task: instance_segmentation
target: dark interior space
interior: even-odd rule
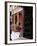
[[[24,18],[24,28],[23,37],[25,37],[29,39],[33,39],[33,7],[28,6],[26,7],[25,5],[24,10],[25,13]]]

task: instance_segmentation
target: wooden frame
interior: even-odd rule
[[[22,43],[20,43],[19,42],[17,43],[16,41],[15,43],[10,42],[8,43],[8,40],[7,40],[8,38],[7,38],[8,36],[7,35],[9,34],[7,33],[7,29],[9,29],[7,28],[7,23],[8,21],[7,21],[7,18],[8,16],[7,15],[9,15],[7,14],[7,8],[8,6],[7,5],[8,3],[17,3],[18,4],[18,3],[21,4],[22,3],[22,4],[30,4],[31,5],[31,4],[34,5],[35,8],[33,10],[34,10],[34,13],[33,14],[35,13],[35,16],[34,16],[36,18],[36,11],[35,10],[37,10],[35,9],[36,8],[36,4],[35,3],[27,3],[27,2],[10,2],[10,1],[5,2],[5,44],[22,44],[22,43],[35,43],[36,42],[36,39],[34,38],[34,41],[33,42],[22,42]],[[35,33],[34,36],[36,37],[36,35],[35,35],[36,34],[36,31],[34,31]],[[35,23],[35,30],[36,30],[36,23]],[[19,18],[18,18],[18,21],[19,21]],[[36,22],[36,19],[35,20],[33,19]],[[15,26],[15,23],[14,23],[14,26]],[[17,16],[17,17],[19,17]],[[26,6],[26,5],[25,6]],[[15,22],[15,21],[14,21]],[[33,24],[34,24],[34,23]]]

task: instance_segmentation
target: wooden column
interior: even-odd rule
[[[17,27],[19,23],[19,13],[17,13]]]

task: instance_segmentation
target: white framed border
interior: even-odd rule
[[[14,3],[8,2],[7,5],[7,43],[10,43],[8,44],[13,43],[22,43],[31,42],[35,42],[35,4],[30,4],[26,3],[28,4],[22,3]],[[10,23],[9,16],[10,18],[9,7],[10,5],[14,5],[21,6],[32,6],[33,8],[33,39],[31,40],[20,40],[10,41]]]

